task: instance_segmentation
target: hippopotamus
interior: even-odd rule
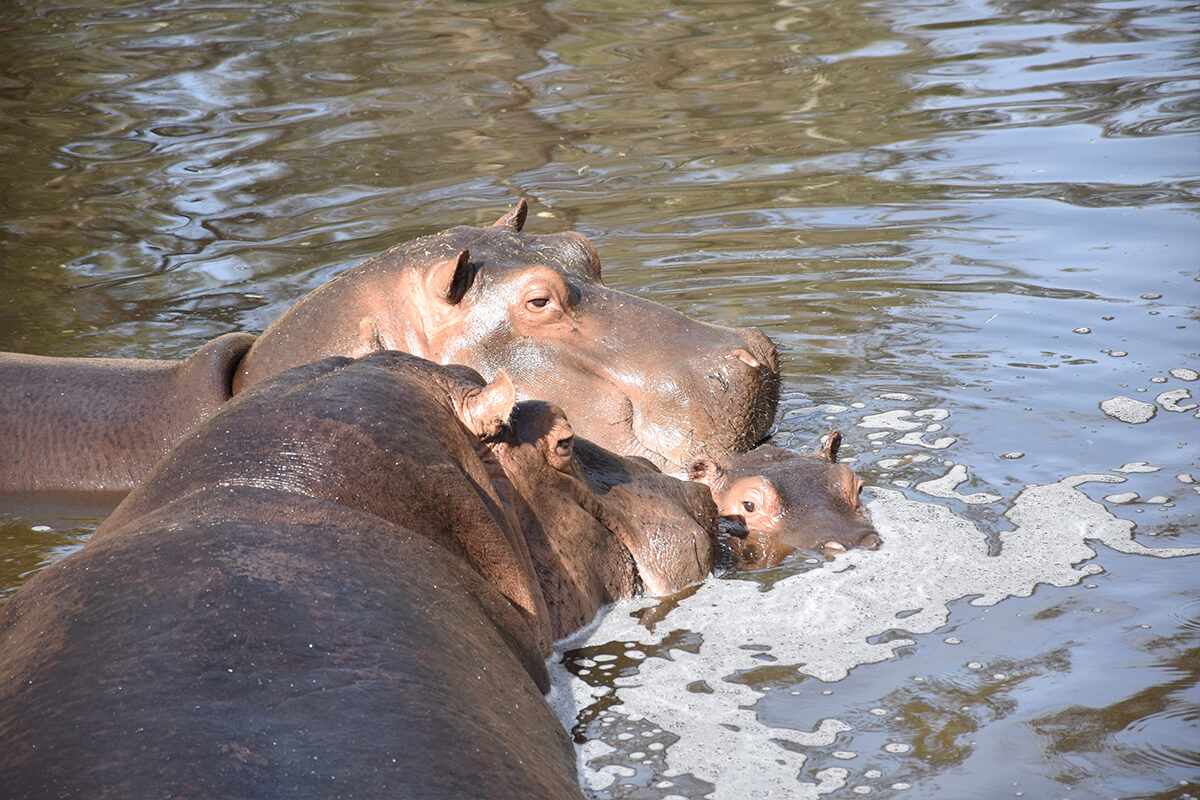
[[[35,490],[124,491],[139,482],[182,435],[212,415],[232,396],[232,374],[256,338],[245,333],[230,333],[213,339],[185,360],[90,358],[60,358],[0,352],[0,471],[0,490],[18,491]]]
[[[286,368],[331,355],[357,356],[392,347],[445,364],[467,364],[489,379],[503,367],[511,376],[520,398],[552,402],[567,412],[582,437],[619,454],[642,456],[681,475],[690,461],[701,454],[715,459],[753,447],[765,436],[774,419],[780,382],[776,352],[770,340],[757,329],[735,329],[699,322],[656,303],[604,286],[598,253],[588,239],[575,232],[534,235],[522,232],[528,208],[524,200],[488,228],[461,226],[396,246],[350,269],[305,296],[266,329],[240,363],[233,384],[234,393]]]
[[[715,459],[753,447],[767,434],[777,407],[780,378],[775,345],[756,328],[736,329],[699,322],[659,304],[604,286],[596,248],[580,233],[524,234],[527,204],[523,201],[489,227],[460,226],[396,246],[346,271],[301,299],[255,340],[243,333],[221,336],[184,361],[49,358],[0,353],[0,439],[9,445],[0,456],[0,490],[129,490],[170,446],[231,396],[293,366],[335,355],[355,357],[393,347],[444,364],[464,364],[491,378],[505,368],[521,398],[554,402],[574,420],[581,436],[617,453],[642,457],[681,476],[691,460],[702,455]]]
[[[843,435],[835,429],[811,456],[765,444],[747,453],[729,455],[719,462],[703,457],[695,459],[689,467],[690,479],[708,486],[721,516],[723,539],[731,554],[731,567],[743,569],[756,569],[776,566],[797,549],[815,551],[830,556],[855,548],[877,549],[882,543],[859,500],[863,483],[848,466],[836,462]]]
[[[331,797],[580,798],[572,742],[544,699],[550,640],[589,619],[600,602],[648,587],[670,592],[703,578],[711,565],[716,510],[706,491],[660,493],[629,471],[630,490],[671,511],[677,543],[647,529],[615,495],[622,484],[609,474],[603,497],[589,491],[562,413],[535,405],[514,407],[515,389],[502,370],[489,385],[466,367],[442,367],[405,354],[384,351],[358,360],[338,356],[301,366],[256,384],[186,436],[104,522],[84,548],[34,576],[0,611],[0,783],[9,797]],[[668,553],[643,554],[647,541]]]

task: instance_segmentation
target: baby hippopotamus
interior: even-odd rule
[[[882,541],[868,519],[858,497],[863,483],[850,469],[836,460],[842,437],[840,431],[833,431],[813,455],[803,455],[765,444],[749,452],[729,455],[717,463],[706,457],[696,458],[689,467],[690,480],[708,485],[721,516],[721,528],[736,568],[753,569],[775,566],[796,549],[817,551],[829,556],[857,547],[877,549]]]

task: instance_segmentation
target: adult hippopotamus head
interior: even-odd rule
[[[640,592],[663,597],[704,579],[712,569],[717,526],[716,507],[702,486],[668,477],[642,459],[622,457],[577,437],[563,410],[545,401],[523,401],[515,406],[508,434],[492,443],[492,449],[512,484],[512,495],[552,621],[555,637],[563,636],[586,624],[602,605]]]
[[[733,567],[750,569],[774,566],[797,549],[821,552],[828,556],[856,547],[877,549],[882,541],[865,514],[859,498],[862,482],[848,467],[836,461],[842,437],[839,431],[833,431],[813,455],[803,455],[765,444],[747,453],[730,455],[718,462],[705,458],[696,459],[689,467],[690,479],[708,486],[721,514],[723,539],[731,552]]]
[[[660,466],[680,471],[699,454],[717,458],[752,447],[764,437],[773,420],[780,386],[775,347],[756,329],[734,329],[698,322],[664,306],[604,286],[597,251],[585,237],[574,232],[534,235],[521,232],[528,209],[523,201],[489,228],[458,227],[397,246],[349,270],[310,293],[266,329],[243,360],[233,383],[235,393],[287,368],[330,355],[358,356],[385,348],[403,350],[443,364],[466,364],[490,379],[502,368],[511,376],[520,398],[549,400],[567,412],[580,435],[616,453],[644,456]]]

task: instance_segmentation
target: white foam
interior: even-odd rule
[[[982,492],[967,494],[962,494],[956,491],[956,487],[969,479],[967,468],[961,464],[955,464],[945,475],[939,478],[916,484],[915,489],[935,497],[955,499],[968,504],[983,504],[995,502],[1002,498],[998,495]]]
[[[671,631],[693,631],[691,650],[699,638],[698,652],[671,650],[669,659],[657,656],[638,661],[635,673],[614,689],[590,687],[556,663],[551,669],[577,710],[589,706],[599,694],[614,703],[608,712],[632,720],[644,720],[679,738],[656,756],[665,759],[667,776],[691,775],[714,784],[713,800],[771,797],[811,798],[844,787],[848,772],[834,767],[809,776],[804,769],[804,747],[826,747],[850,726],[841,720],[824,719],[813,732],[773,728],[759,721],[753,706],[765,693],[726,677],[763,666],[754,656],[768,651],[775,665],[797,665],[798,672],[826,681],[840,680],[854,667],[895,657],[897,649],[916,645],[910,638],[870,641],[891,629],[918,634],[934,632],[949,620],[951,603],[968,596],[976,607],[992,605],[1008,597],[1028,597],[1039,584],[1070,586],[1102,571],[1100,565],[1083,563],[1095,557],[1094,541],[1121,552],[1165,557],[1200,554],[1200,548],[1148,548],[1133,538],[1134,525],[1077,489],[1084,482],[1121,483],[1126,479],[1110,474],[1082,474],[1023,489],[1005,514],[1014,529],[1000,533],[1000,552],[990,555],[988,538],[976,525],[941,505],[915,501],[892,489],[868,488],[870,514],[885,543],[879,551],[852,551],[807,572],[783,578],[764,592],[757,582],[711,579],[681,603],[651,632],[630,616],[630,609],[647,606],[647,601],[616,606],[591,632],[563,643],[563,648],[622,641],[625,648],[652,652]],[[580,767],[588,786],[611,775],[611,761],[593,766],[595,750],[580,749]],[[702,692],[687,690],[701,680],[707,688]],[[563,718],[569,728],[575,723],[573,714]]]
[[[1137,461],[1133,462],[1128,462],[1111,470],[1113,472],[1124,473],[1128,474],[1133,473],[1151,473],[1160,471],[1161,467],[1154,466],[1145,461]]]
[[[1173,390],[1165,391],[1157,395],[1155,400],[1161,407],[1170,412],[1175,412],[1182,413],[1200,407],[1200,404],[1194,403],[1183,404],[1182,401],[1191,399],[1192,395],[1189,389],[1184,388]]]
[[[1200,380],[1200,373],[1195,370],[1187,368],[1174,368],[1167,371],[1170,375],[1178,379],[1186,381],[1195,381]]]
[[[1099,406],[1102,411],[1109,416],[1124,422],[1134,424],[1146,423],[1156,415],[1157,409],[1153,404],[1122,396],[1118,396],[1101,402]]]

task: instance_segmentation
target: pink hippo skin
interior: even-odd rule
[[[514,390],[503,371],[490,386],[465,367],[447,367],[388,351],[361,359],[331,358],[286,371],[237,397],[183,439],[109,517],[83,549],[38,573],[0,609],[0,784],[4,798],[254,798],[258,800],[341,797],[488,800],[582,800],[571,739],[544,699],[550,641],[589,621],[603,603],[639,591],[674,592],[708,574],[717,511],[701,486],[688,493],[640,476],[640,464],[607,475],[607,492],[593,493],[575,460],[573,435],[561,415],[522,405],[509,426]],[[671,522],[669,529],[637,517],[636,495]]]
[[[581,436],[617,453],[642,456],[669,470],[682,472],[692,459],[703,454],[714,459],[751,448],[764,437],[774,418],[780,381],[774,345],[759,330],[728,328],[695,321],[667,307],[603,286],[598,253],[586,238],[574,232],[540,235],[521,233],[528,208],[524,201],[489,228],[458,227],[397,246],[345,272],[307,295],[266,329],[243,360],[232,385],[235,393],[287,368],[331,355],[357,356],[384,349],[403,350],[443,364],[464,363],[489,378],[502,368],[511,375],[520,399],[542,399],[565,410]]]
[[[717,462],[707,458],[695,459],[689,469],[691,479],[709,486],[721,516],[723,540],[731,552],[733,568],[754,569],[775,566],[797,549],[819,552],[829,556],[857,547],[876,550],[882,541],[868,519],[858,497],[863,483],[850,469],[836,460],[842,437],[839,431],[833,431],[814,455],[802,455],[767,444],[747,453],[733,454]]]

